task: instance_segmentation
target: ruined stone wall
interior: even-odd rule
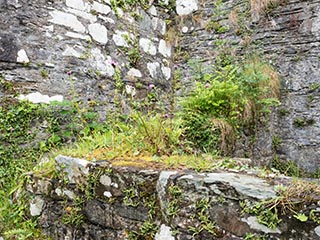
[[[238,55],[257,54],[274,66],[280,74],[281,80],[281,105],[270,117],[262,131],[258,127],[254,144],[251,145],[253,139],[246,138],[240,143],[236,152],[240,156],[248,155],[255,159],[256,164],[267,163],[275,156],[286,161],[293,161],[300,167],[310,172],[316,171],[320,166],[319,138],[320,134],[319,95],[320,88],[319,61],[320,37],[319,33],[320,21],[320,6],[319,1],[302,1],[291,0],[287,1],[280,1],[280,5],[271,7],[262,12],[252,11],[249,1],[198,1],[197,9],[188,15],[178,16],[176,22],[176,27],[181,34],[175,46],[175,61],[183,71],[187,80],[192,73],[188,59],[201,59],[203,65],[211,67],[218,60],[221,53],[231,56]],[[185,84],[189,84],[188,80]]]
[[[107,240],[134,239],[178,240],[193,239],[249,239],[250,234],[258,239],[289,239],[314,240],[320,238],[320,226],[314,222],[302,222],[286,214],[282,215],[280,224],[272,229],[260,224],[256,216],[244,213],[243,202],[254,204],[259,201],[276,197],[275,186],[282,186],[289,183],[291,179],[268,177],[263,179],[258,177],[254,173],[236,172],[196,173],[192,171],[180,170],[165,171],[153,168],[144,169],[133,167],[116,167],[107,162],[89,162],[83,159],[58,156],[56,162],[61,177],[50,178],[35,174],[30,179],[26,187],[34,198],[30,203],[30,215],[39,217],[39,226],[43,231],[54,239],[103,239]],[[319,209],[319,205],[312,208]]]
[[[281,105],[269,120],[270,124],[262,131],[258,131],[254,145],[249,137],[239,144],[236,154],[240,156],[248,155],[256,159],[256,164],[267,162],[276,155],[286,161],[291,160],[310,173],[319,169],[320,144],[319,101],[319,30],[320,26],[319,1],[302,1],[288,0],[262,14],[251,13],[249,1],[150,1],[150,6],[133,6],[124,10],[120,8],[111,10],[112,1],[94,1],[78,0],[52,1],[0,0],[0,74],[5,81],[13,82],[24,98],[47,102],[52,100],[73,99],[80,99],[85,102],[95,103],[102,117],[117,102],[126,111],[126,97],[134,95],[137,99],[147,96],[149,84],[153,84],[165,93],[175,90],[178,95],[183,95],[192,84],[190,67],[187,63],[190,59],[199,58],[208,66],[212,65],[223,50],[230,55],[257,52],[277,68],[282,78]],[[182,71],[182,79],[178,84],[172,82],[174,69]],[[0,87],[0,97],[4,98],[4,93]],[[169,102],[164,93],[162,101]],[[278,144],[273,147],[274,138]]]
[[[135,88],[135,96],[141,98],[145,96],[150,83],[161,89],[170,89],[171,67],[171,46],[165,41],[164,36],[166,32],[166,19],[169,13],[166,2],[160,6],[153,5],[145,9],[138,5],[132,7],[125,12],[120,8],[111,9],[111,1],[97,1],[67,0],[65,1],[0,1],[0,8],[0,73],[4,79],[16,83],[20,88],[20,93],[27,94],[38,92],[33,98],[41,98],[41,95],[55,96],[57,100],[77,98],[86,101],[93,101],[102,106],[101,111],[113,105],[116,90],[126,98],[124,90]],[[24,97],[32,99],[32,95]]]

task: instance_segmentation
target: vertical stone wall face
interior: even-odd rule
[[[196,10],[186,15],[179,16],[176,26],[181,34],[175,50],[177,62],[183,70],[186,80],[192,74],[186,60],[196,58],[201,59],[204,66],[212,66],[221,52],[225,51],[230,55],[253,53],[257,53],[272,64],[280,74],[281,80],[281,106],[271,115],[262,131],[258,131],[253,148],[248,147],[249,139],[244,139],[243,143],[239,145],[236,154],[242,155],[246,153],[256,159],[256,164],[269,162],[275,154],[281,159],[294,162],[300,167],[310,172],[316,171],[320,166],[320,142],[319,87],[320,82],[319,77],[319,3],[315,1],[293,1],[289,0],[282,3],[274,9],[269,9],[267,16],[263,13],[259,15],[250,13],[250,6],[248,1],[228,1],[217,4],[218,1],[199,1]],[[277,146],[273,146],[273,138],[281,141]],[[185,86],[191,83],[186,81]]]
[[[135,87],[137,98],[145,96],[149,83],[166,90],[170,85],[171,71],[171,64],[170,60],[172,49],[169,43],[165,41],[166,24],[165,20],[168,15],[168,11],[165,7],[161,8],[152,5],[149,9],[145,9],[140,6],[132,6],[124,12],[121,8],[112,10],[110,1],[65,0],[67,1],[2,1],[0,10],[1,14],[0,57],[0,73],[4,79],[18,83],[21,87],[20,93],[39,92],[50,96],[61,95],[66,99],[79,98],[85,101],[92,100],[104,106],[112,106],[114,98],[116,86],[115,74],[119,71],[121,80],[118,84],[123,85],[121,90]]]
[[[116,91],[120,83],[120,101],[125,103],[125,98],[134,94],[136,99],[146,97],[150,83],[167,93],[172,89],[172,78],[174,69],[182,70],[183,76],[176,90],[177,94],[184,95],[193,83],[190,79],[192,72],[187,63],[189,59],[200,58],[206,66],[212,66],[222,50],[228,55],[257,51],[275,66],[282,77],[281,106],[269,120],[269,125],[257,134],[257,139],[253,147],[249,147],[249,138],[239,145],[236,154],[242,156],[248,154],[257,160],[257,164],[271,159],[275,154],[283,160],[291,160],[309,172],[319,169],[320,144],[319,88],[319,51],[320,7],[318,1],[298,1],[290,0],[270,10],[267,15],[250,14],[250,6],[248,1],[199,1],[194,0],[182,1],[151,1],[149,8],[143,8],[139,4],[129,9],[112,9],[110,1],[67,0],[63,1],[51,1],[1,0],[0,5],[0,73],[3,79],[14,82],[22,94],[39,93],[32,98],[44,96],[59,100],[75,98],[99,103],[99,110],[103,116],[114,104]],[[276,149],[272,144],[274,138],[281,140]],[[0,97],[4,97],[4,92],[0,91]]]

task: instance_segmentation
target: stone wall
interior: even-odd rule
[[[287,178],[275,178],[270,176],[264,179],[257,177],[255,173],[226,172],[196,173],[188,170],[168,170],[164,171],[153,168],[144,169],[133,167],[113,167],[109,162],[91,162],[81,159],[57,156],[56,161],[60,177],[50,178],[39,175],[33,175],[28,182],[27,188],[34,198],[30,203],[30,215],[39,217],[39,226],[43,231],[54,239],[154,239],[158,240],[191,239],[244,239],[250,235],[265,237],[263,239],[318,239],[320,235],[320,226],[313,222],[301,222],[288,215],[282,215],[280,224],[274,228],[269,228],[257,222],[257,217],[243,212],[242,202],[255,202],[276,197],[275,186],[288,184],[291,180]],[[317,206],[311,207],[319,209],[319,202]]]
[[[28,94],[40,91],[37,96],[24,96],[28,99],[40,98],[40,94],[67,99],[78,98],[84,101],[93,101],[102,106],[101,111],[113,105],[116,89],[121,93],[126,89],[135,88],[137,97],[141,98],[145,96],[150,83],[164,90],[170,88],[171,68],[171,63],[170,59],[172,50],[170,44],[165,41],[166,24],[165,20],[169,15],[164,2],[162,7],[152,5],[147,9],[142,7],[138,4],[125,12],[120,8],[111,9],[111,1],[97,1],[68,0],[64,1],[0,1],[1,24],[0,47],[0,73],[4,79],[16,83],[20,86],[20,93]]]
[[[185,59],[202,59],[203,65],[210,66],[216,62],[221,52],[230,55],[257,53],[262,56],[274,66],[280,74],[282,82],[281,91],[281,105],[270,118],[268,126],[257,132],[256,141],[252,149],[247,142],[251,141],[246,139],[238,149],[238,154],[242,155],[246,152],[256,160],[256,164],[269,162],[275,154],[282,160],[295,162],[298,166],[310,172],[316,171],[320,166],[319,156],[320,130],[319,99],[319,35],[320,19],[319,10],[320,6],[318,1],[303,1],[289,0],[282,1],[280,5],[269,9],[267,14],[250,11],[249,1],[202,1],[198,3],[197,11],[177,18],[176,26],[181,34],[176,47],[176,62],[182,69],[186,77],[191,75],[190,68]],[[279,145],[273,146],[274,138],[279,140]]]
[[[270,119],[270,124],[257,133],[255,144],[251,147],[249,137],[238,145],[237,156],[250,155],[256,160],[256,164],[267,163],[276,155],[280,160],[293,161],[308,172],[316,171],[320,167],[319,156],[320,131],[319,114],[319,36],[320,20],[319,1],[303,1],[289,0],[280,5],[268,10],[268,14],[252,12],[248,1],[150,1],[150,5],[142,5],[126,6],[125,12],[122,8],[112,8],[113,1],[92,1],[80,0],[50,1],[0,0],[0,73],[3,79],[14,83],[21,94],[20,98],[46,102],[53,100],[76,99],[95,104],[102,117],[116,104],[124,110],[128,109],[126,102],[127,97],[143,98],[148,94],[150,84],[167,93],[183,94],[192,84],[190,67],[187,63],[189,59],[200,58],[206,66],[211,66],[223,51],[229,55],[258,52],[273,64],[282,76],[281,106]],[[174,69],[182,70],[183,77],[179,83],[172,81]],[[168,102],[167,94],[162,94],[162,102]],[[278,146],[273,146],[273,139],[278,139]],[[0,89],[0,97],[3,98],[5,93]]]

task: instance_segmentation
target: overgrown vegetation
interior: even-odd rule
[[[183,99],[181,116],[185,130],[185,134],[188,140],[193,143],[195,147],[204,151],[209,152],[218,151],[225,154],[230,153],[238,134],[245,128],[254,128],[262,115],[270,112],[270,107],[280,104],[277,98],[279,94],[279,78],[275,71],[267,64],[260,61],[256,58],[245,60],[244,65],[230,64],[218,68],[211,72],[202,72],[201,68],[196,68],[196,72],[197,80],[194,92],[188,97]]]
[[[281,223],[284,217],[292,216],[296,219],[301,222],[314,222],[319,224],[320,220],[320,212],[309,206],[316,205],[319,200],[320,192],[320,186],[317,184],[312,182],[308,182],[300,180],[296,180],[287,186],[278,186],[277,191],[277,197],[259,202],[252,205],[252,204],[247,201],[241,203],[241,207],[243,208],[243,212],[251,214],[256,215],[259,222],[260,223],[274,229]]]
[[[129,113],[124,114],[121,110],[120,94],[125,95],[123,83],[119,66],[115,68],[115,95],[114,100],[117,110],[107,116],[107,121],[102,123],[97,121],[98,115],[89,107],[84,107],[76,101],[72,102],[54,103],[50,105],[37,105],[26,102],[10,101],[0,106],[0,234],[7,239],[44,239],[37,227],[36,218],[29,215],[29,196],[23,189],[24,185],[29,179],[29,172],[34,170],[34,165],[46,154],[62,154],[85,158],[93,161],[104,159],[112,161],[113,166],[125,165],[142,166],[160,166],[164,168],[185,167],[201,171],[217,168],[242,168],[229,158],[222,159],[221,156],[231,156],[236,141],[244,131],[249,132],[254,136],[257,124],[270,113],[271,108],[279,104],[279,78],[274,69],[259,57],[249,57],[237,60],[231,52],[230,47],[225,39],[217,39],[214,43],[219,52],[215,59],[215,67],[206,68],[200,61],[192,63],[194,87],[188,96],[184,96],[179,103],[179,112],[174,109],[175,101],[171,102],[170,111],[163,107],[154,84],[150,84],[146,98],[142,100],[134,99],[135,95],[127,93],[128,97]],[[320,192],[318,186],[297,183],[279,191],[279,197],[253,205],[243,202],[243,208],[246,213],[257,215],[259,222],[273,228],[280,224],[282,215],[291,214],[300,221],[312,221],[320,224],[319,212],[302,208],[315,202]],[[196,202],[194,207],[197,213],[192,217],[198,226],[190,226],[189,230],[195,236],[205,232],[214,236],[217,233],[215,223],[211,221],[207,211],[210,204],[209,199],[201,199]],[[152,239],[158,229],[155,219],[155,199],[149,199],[143,203],[149,206],[148,220],[136,231],[128,231],[129,239]],[[62,219],[63,223],[78,227],[83,223],[84,217],[81,213],[83,199],[75,199],[73,203],[67,202],[65,208],[65,214]],[[222,8],[222,1],[216,1],[214,15],[206,26],[206,30],[218,33],[227,33],[231,28],[222,21],[227,13]],[[252,15],[260,16],[283,2],[279,0],[250,0]],[[147,9],[150,1],[124,0],[110,0],[111,5],[116,15],[120,16],[120,9],[131,9],[137,6]],[[168,208],[168,217],[175,217],[179,212],[178,206],[181,202],[182,190],[175,186],[168,188],[171,199]],[[137,40],[125,37],[131,48],[124,49],[131,67],[138,67],[141,59]],[[141,201],[138,190],[133,186],[124,190],[123,204],[132,207],[137,207]],[[281,172],[297,176],[303,175],[289,161],[286,165],[275,158],[273,165]],[[242,33],[244,27],[239,25],[243,17],[235,10],[229,14],[229,22]],[[89,200],[94,194],[93,189],[97,176],[93,179],[87,179],[89,184],[80,189]],[[175,57],[185,60],[190,58],[190,54],[177,45]],[[295,119],[293,125],[300,128],[313,124],[311,120]],[[11,92],[13,87],[11,83],[0,78],[1,88]],[[168,31],[166,35],[167,41],[177,41],[176,31]],[[37,171],[52,173],[55,165],[50,165],[50,170],[37,167]],[[44,78],[49,78],[49,72],[44,68],[39,74]],[[259,239],[252,235],[248,234],[245,239]],[[274,138],[274,147],[280,144],[278,139]],[[170,8],[174,9],[174,1],[169,1]],[[138,12],[133,12],[132,16],[139,17]],[[173,81],[179,82],[178,73]],[[311,86],[313,91],[320,86]],[[81,57],[87,59],[88,52]],[[175,98],[173,88],[171,98]]]
[[[80,110],[78,104],[69,102],[57,103],[49,105],[38,105],[23,101],[19,102],[13,99],[9,99],[0,105],[0,199],[0,233],[7,239],[44,239],[37,227],[36,218],[30,216],[29,209],[29,195],[23,188],[25,183],[29,181],[29,173],[44,155],[52,149],[76,140],[79,136],[88,134],[94,130],[98,130],[100,125],[96,122],[96,113],[93,112]],[[45,171],[50,171],[53,169],[45,169]]]

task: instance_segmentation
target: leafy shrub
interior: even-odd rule
[[[183,108],[181,114],[186,137],[190,141],[199,149],[211,152],[212,151],[219,150],[225,154],[232,151],[232,146],[239,132],[246,126],[254,127],[262,113],[268,113],[271,107],[279,103],[277,99],[279,92],[279,80],[278,76],[270,66],[261,62],[258,58],[254,58],[245,62],[242,66],[232,65],[217,67],[215,71],[196,74],[197,78],[193,92],[189,96],[184,98],[181,103]]]

